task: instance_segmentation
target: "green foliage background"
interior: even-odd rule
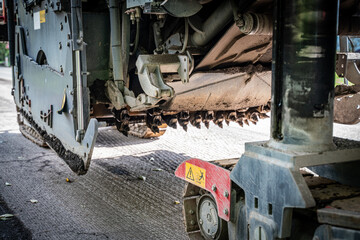
[[[0,62],[4,62],[6,56],[9,56],[9,49],[6,49],[7,43],[8,42],[0,42]]]

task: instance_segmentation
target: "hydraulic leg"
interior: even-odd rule
[[[273,48],[272,85],[272,115],[271,138],[269,145],[275,148],[302,151],[320,151],[332,149],[334,146],[332,141],[334,86],[336,43],[337,17],[338,1],[334,0],[330,1],[302,1],[298,0],[292,1],[285,1],[277,0],[275,7],[275,26]]]

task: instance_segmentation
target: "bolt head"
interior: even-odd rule
[[[203,223],[203,221],[200,217],[199,222],[199,224],[202,225]]]
[[[212,186],[212,189],[215,193],[217,190],[217,188],[215,184]]]
[[[228,198],[229,197],[229,193],[226,189],[224,192],[224,197]]]
[[[225,215],[228,215],[228,209],[226,207],[223,212],[224,212]]]

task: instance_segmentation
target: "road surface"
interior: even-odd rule
[[[76,176],[56,154],[49,149],[38,147],[20,134],[16,121],[15,107],[10,91],[11,87],[10,72],[9,68],[0,68],[0,215],[9,212],[16,216],[12,220],[0,221],[0,239],[134,239],[187,239],[182,218],[182,204],[174,204],[181,199],[184,182],[174,177],[174,171],[181,162],[191,157],[209,160],[240,157],[244,149],[244,142],[269,139],[269,120],[261,120],[258,125],[242,128],[232,123],[222,129],[212,125],[209,130],[205,128],[200,130],[190,127],[187,133],[180,129],[169,129],[161,138],[147,140],[123,136],[114,129],[109,127],[100,129],[89,172],[84,176]],[[334,134],[337,136],[360,140],[360,124],[353,126],[335,125]],[[32,204],[31,200],[38,200]],[[7,187],[6,182],[12,185]]]

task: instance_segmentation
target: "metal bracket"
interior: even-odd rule
[[[64,112],[66,105],[66,99],[67,99],[66,95],[67,97],[66,92],[66,87],[64,90],[64,94],[63,96],[60,110],[57,111],[58,114],[62,114]]]
[[[189,76],[190,62],[188,56],[184,55],[140,55],[137,60],[136,64],[138,71],[139,80],[142,88],[147,96],[158,98],[170,98],[174,96],[174,92],[173,88],[165,84],[162,73],[178,73],[182,82],[189,82]]]
[[[360,84],[360,71],[357,65],[357,63],[360,59],[360,53],[344,52],[339,52],[341,53],[337,53],[336,66],[336,72],[339,77],[343,77],[347,79],[351,82],[357,85]]]
[[[53,126],[53,105],[50,105],[50,109],[46,112],[42,111],[40,111],[40,119],[47,123],[50,128],[54,127]]]
[[[123,95],[113,81],[107,81],[105,84],[106,90],[105,92],[107,97],[109,98],[110,102],[114,105],[115,109],[119,110],[125,107],[126,107],[126,103],[124,101]]]
[[[130,106],[132,112],[133,111],[142,111],[155,107],[157,107],[157,104],[162,100],[160,99],[148,96],[145,94],[139,94],[136,98],[133,92],[128,89],[129,88],[124,87],[124,99],[127,105]]]

